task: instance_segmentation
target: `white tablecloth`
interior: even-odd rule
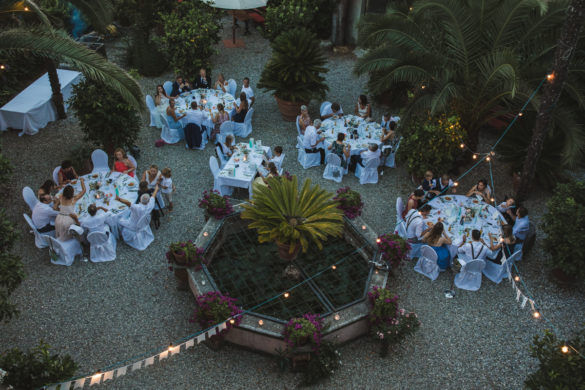
[[[468,197],[460,195],[444,195],[446,196],[435,197],[428,203],[433,209],[426,221],[436,223],[441,218],[445,228],[447,236],[452,240],[453,245],[457,246],[461,244],[463,235],[467,236],[467,242],[471,241],[471,231],[475,229],[482,231],[482,239],[489,245],[490,240],[489,233],[499,238],[501,234],[500,222],[505,223],[505,220],[501,214],[496,208],[473,197]]]
[[[57,119],[57,114],[55,109],[51,100],[52,93],[47,72],[0,109],[0,130],[4,131],[10,128],[23,130],[19,135],[25,134],[34,135],[48,123]],[[57,69],[62,94],[65,102],[70,98],[73,85],[77,84],[81,79],[81,73],[69,70]],[[65,107],[67,110],[67,103]]]
[[[196,101],[198,105],[198,109],[202,109],[202,101],[205,100],[204,108],[209,115],[209,119],[202,125],[209,127],[213,127],[212,119],[218,111],[217,106],[218,103],[223,103],[225,112],[229,113],[235,107],[234,98],[231,94],[212,89],[199,89],[181,94],[175,101],[178,113],[181,115],[192,110],[190,107],[192,101]],[[165,114],[166,116],[166,108],[168,105],[168,101],[166,106],[164,106]],[[184,124],[184,118],[180,121]]]
[[[237,145],[238,149],[234,153],[219,174],[215,181],[216,189],[223,193],[220,188],[226,186],[233,187],[248,188],[249,196],[252,197],[253,193],[252,184],[257,173],[257,169],[262,163],[264,154],[271,159],[271,149],[266,146],[256,146],[250,150],[249,144],[241,143]],[[244,161],[244,150],[249,150],[247,161]]]
[[[337,119],[329,118],[323,121],[321,128],[322,134],[325,138],[326,151],[330,144],[337,140],[337,134],[341,132],[346,135],[344,143],[351,145],[350,155],[357,154],[367,149],[369,144],[374,143],[380,145],[381,143],[380,139],[383,132],[382,128],[378,123],[372,122],[367,122],[358,116],[352,115],[346,115]],[[357,130],[358,139],[350,139],[352,134]]]

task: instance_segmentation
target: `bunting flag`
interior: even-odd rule
[[[521,308],[524,308],[526,306],[528,299],[526,296],[524,296],[522,301]]]
[[[532,299],[529,299],[529,300],[531,307],[532,311],[535,311],[535,307],[534,302]]]
[[[108,380],[112,380],[113,378],[114,370],[110,370],[112,371],[105,372],[103,378],[102,383],[104,383]]]
[[[216,334],[215,328],[213,329],[206,332],[208,333],[206,333],[208,338],[210,338]]]
[[[119,368],[118,369],[116,373],[117,374],[116,377],[120,377],[125,375],[127,370],[128,365],[123,367]]]
[[[74,382],[74,389],[83,388],[85,384],[86,378],[82,378],[77,380]]]
[[[145,362],[144,367],[147,367],[153,364],[154,364],[154,357],[150,357],[146,359],[145,358]]]
[[[44,389],[49,390],[55,390],[57,389],[57,385],[52,385],[54,386],[47,387]],[[63,387],[63,389],[66,389],[66,387]]]
[[[195,342],[195,339],[192,339],[188,340],[185,344],[185,348],[188,349],[194,346]]]
[[[205,334],[203,333],[199,335],[196,338],[198,344],[204,341],[205,341]]]
[[[171,356],[180,352],[180,345],[177,346],[172,348],[169,348],[169,352],[168,350],[170,356]]]
[[[168,356],[168,350],[166,350],[159,354],[159,361],[161,361],[167,358]]]
[[[520,297],[522,294],[520,290],[516,287],[516,301],[520,302],[518,301],[520,301]]]
[[[220,333],[221,331],[226,329],[227,328],[227,324],[228,323],[224,322],[223,323],[219,325],[219,329]]]
[[[92,374],[90,382],[90,386],[96,385],[101,383],[102,374],[100,373],[94,375],[93,376]]]
[[[132,365],[132,371],[136,371],[140,369],[142,366],[143,360],[138,362],[137,362]]]

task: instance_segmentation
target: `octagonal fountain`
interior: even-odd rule
[[[281,260],[275,243],[259,243],[256,231],[248,228],[248,222],[240,218],[241,205],[237,205],[233,214],[222,220],[209,219],[196,239],[195,246],[205,249],[205,254],[208,264],[199,270],[188,269],[190,287],[195,296],[212,291],[218,291],[237,299],[237,304],[246,312],[240,325],[229,331],[225,336],[226,341],[248,348],[272,354],[278,350],[286,348],[282,334],[286,322],[293,317],[298,317],[308,312],[320,314],[325,323],[324,339],[342,343],[367,333],[367,292],[375,286],[385,286],[388,272],[375,269],[370,262],[378,256],[376,242],[377,234],[359,217],[353,220],[345,218],[342,237],[330,238],[324,242],[322,251],[313,246],[305,253],[300,253],[293,264],[302,272],[299,280],[292,280],[282,272],[289,263]]]

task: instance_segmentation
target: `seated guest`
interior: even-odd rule
[[[325,155],[325,151],[323,147],[321,143],[325,140],[325,137],[319,137],[320,131],[317,129],[320,128],[321,122],[319,119],[316,119],[313,126],[308,126],[305,130],[303,138],[303,147],[306,153],[320,153],[320,164],[324,164]],[[319,143],[321,146],[318,147]]]
[[[214,85],[216,89],[221,91],[225,93],[227,92],[228,84],[228,83],[225,79],[222,73],[220,73],[219,72],[218,77]]]
[[[48,195],[52,197],[53,193],[57,191],[57,187],[56,183],[52,180],[46,180],[40,188],[38,189],[37,194],[37,198],[39,199],[44,195]]]
[[[357,164],[361,165],[363,167],[365,162],[373,158],[379,158],[381,154],[377,144],[371,143],[366,151],[362,151],[359,155],[352,155],[350,161],[349,170],[355,171]]]
[[[52,197],[48,194],[44,194],[39,197],[39,202],[34,207],[32,211],[32,220],[35,226],[40,233],[46,233],[55,230],[55,220],[59,212],[59,198],[56,198],[54,203]],[[49,205],[53,202],[53,206]]]
[[[181,76],[177,76],[175,82],[173,82],[171,96],[172,98],[179,96],[181,93],[191,91],[191,86],[188,81],[184,80]]]
[[[331,152],[339,156],[341,160],[341,167],[346,168],[350,159],[350,145],[347,145],[343,142],[345,138],[345,134],[341,132],[337,134],[337,140],[329,145],[328,148]]]
[[[428,170],[427,170],[424,175],[423,179],[421,183],[421,188],[426,192],[430,191],[435,189],[436,185],[436,180],[433,175],[432,171]]]
[[[253,90],[250,85],[250,80],[248,77],[244,77],[241,92],[245,93],[245,94],[250,101],[249,104],[250,108],[255,102],[255,98]]]
[[[381,157],[380,174],[383,175],[383,168],[386,162],[387,157],[392,153],[395,146],[396,139],[395,134],[396,122],[390,122],[388,128],[383,127],[383,133],[380,138],[381,142],[381,145],[383,145]]]
[[[117,148],[114,152],[114,163],[112,168],[112,172],[118,172],[129,175],[133,178],[135,175],[135,170],[136,168],[133,163],[129,160],[127,155],[123,148]]]
[[[466,243],[466,237],[464,234],[463,237],[462,242],[458,249],[458,254],[462,256],[464,260],[468,261],[475,260],[483,260],[485,261],[487,257],[494,257],[494,255],[482,239],[480,230],[474,229],[472,232],[472,241]]]
[[[519,244],[525,241],[528,235],[530,222],[529,221],[527,208],[521,206],[516,209],[515,219],[514,217],[515,222],[513,228],[513,234]]]
[[[240,95],[240,102],[236,109],[236,113],[232,116],[232,121],[238,123],[243,123],[245,119],[245,117],[249,109],[249,103],[245,93],[243,91]]]
[[[506,200],[498,205],[496,207],[504,217],[509,224],[513,225],[514,223],[516,207],[516,203],[514,198],[512,197],[506,197]]]
[[[161,176],[159,179],[159,187],[160,185],[162,195],[169,212],[173,211],[173,194],[176,190],[175,186],[172,180],[172,173],[170,168],[166,167],[161,171]]]
[[[297,116],[297,122],[299,126],[301,134],[304,135],[305,133],[306,128],[312,124],[311,119],[309,115],[307,106],[303,104],[300,108],[301,112],[299,116]]]
[[[224,143],[218,143],[225,157],[229,159],[232,155],[234,150],[238,148],[233,144],[234,139],[233,135],[229,134],[231,135],[226,136]]]
[[[443,174],[440,179],[435,179],[435,185],[434,189],[429,191],[430,194],[431,192],[434,196],[445,195],[450,189],[452,193],[457,192],[453,182],[447,174]]]
[[[205,121],[209,119],[209,113],[203,109],[203,107],[199,108],[196,101],[191,101],[191,110],[187,112],[184,116],[186,120],[184,122],[188,124],[191,123],[195,124],[201,127]]]
[[[158,184],[154,190],[152,196],[146,194],[142,194],[140,198],[140,203],[134,204],[125,199],[123,199],[118,196],[117,195],[115,199],[130,208],[130,215],[128,218],[120,220],[119,224],[122,230],[122,236],[124,237],[124,229],[132,230],[136,230],[138,222],[146,215],[150,214],[154,208],[155,204],[155,200],[159,190]]]
[[[199,72],[199,76],[196,79],[194,83],[194,89],[207,89],[211,88],[211,78],[206,74],[206,70],[205,68],[201,68]]]
[[[80,224],[82,228],[86,229],[87,233],[98,232],[102,232],[108,234],[110,231],[109,227],[106,223],[108,209],[100,206],[96,206],[94,203],[88,206],[87,212],[89,216]],[[97,214],[100,210],[105,213]]]
[[[409,211],[413,209],[417,210],[420,206],[420,201],[424,198],[425,194],[423,190],[421,189],[417,189],[409,196],[404,212],[403,210],[402,218],[404,219]]]
[[[422,242],[423,236],[431,229],[433,225],[432,223],[426,224],[424,220],[428,218],[432,207],[428,204],[421,207],[420,210],[415,209],[411,209],[405,216],[406,236],[407,241],[411,243],[418,243]]]
[[[273,151],[272,155],[274,156],[268,160],[268,163],[272,162],[276,165],[277,169],[280,169],[283,161],[284,155],[282,154],[283,150],[282,146],[276,146]]]
[[[175,100],[169,100],[169,105],[166,109],[167,120],[170,128],[175,129],[182,128],[182,124],[178,121],[183,118],[188,114],[184,114],[178,117],[177,117],[175,104]]]
[[[490,203],[490,198],[491,192],[486,180],[485,179],[481,179],[476,185],[472,187],[466,195],[467,197],[476,196],[481,200],[485,201],[486,203]]]
[[[154,189],[158,183],[160,178],[162,174],[157,165],[156,164],[152,164],[148,170],[144,171],[143,175],[142,176],[141,181],[146,182],[149,189]]]
[[[160,85],[157,85],[157,90],[154,98],[155,106],[158,106],[167,104],[169,99],[174,99],[166,94],[163,85],[158,84]]]
[[[390,129],[391,125],[391,122],[394,122],[396,126],[399,120],[400,122],[400,117],[398,116],[394,116],[387,112],[383,114],[383,116],[381,124],[382,128],[386,129]]]
[[[498,242],[497,238],[491,233],[489,233],[490,241],[490,250],[496,255],[492,257],[488,257],[489,260],[494,262],[500,265],[504,254],[507,257],[511,256],[514,252],[514,247],[517,242],[514,236],[512,226],[508,224],[502,226],[502,239]],[[497,244],[493,245],[495,241]]]
[[[330,106],[326,108],[323,114],[322,119],[324,120],[331,117],[342,117],[344,114],[339,103],[335,102],[333,102]]]
[[[355,115],[360,117],[364,119],[368,119],[371,118],[371,107],[365,95],[359,95],[357,103],[355,107]]]
[[[78,176],[70,160],[66,160],[61,163],[61,167],[58,173],[58,183],[60,187],[69,184],[73,180],[78,179]]]
[[[450,238],[446,234],[444,230],[444,226],[442,222],[437,222],[434,226],[423,235],[422,241],[431,247],[436,253],[438,257],[437,264],[442,272],[447,269],[450,265],[450,253],[448,247],[452,242]]]
[[[267,185],[268,183],[268,179],[272,177],[279,177],[278,170],[275,164],[271,162],[269,162],[267,166],[268,172],[266,175],[263,175],[261,171],[258,171],[260,177],[256,178],[254,181],[254,185]]]
[[[135,203],[139,203],[140,202],[140,198],[143,194],[147,194],[152,195],[153,189],[149,188],[148,182],[146,181],[141,181],[139,184],[138,192],[137,193],[138,195],[136,200]]]
[[[221,102],[217,104],[217,109],[218,111],[213,118],[212,121],[214,124],[214,128],[212,132],[210,137],[211,141],[215,141],[216,135],[221,133],[220,132],[220,128],[223,123],[229,121],[230,119],[229,114],[224,110],[224,106]]]
[[[62,241],[66,241],[72,238],[71,234],[69,232],[69,227],[74,224],[79,225],[79,221],[76,213],[75,212],[75,203],[85,194],[86,190],[84,179],[80,179],[82,191],[75,195],[72,185],[68,185],[64,188],[59,200],[60,206],[59,215],[56,216],[55,221],[55,235],[58,240]]]

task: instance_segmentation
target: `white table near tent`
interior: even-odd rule
[[[51,87],[49,82],[48,73],[46,73],[31,84],[0,109],[0,130],[5,131],[9,128],[22,130],[19,135],[27,134],[32,135],[36,134],[40,129],[45,127],[48,123],[57,119],[57,113],[51,99],[52,94]],[[80,81],[83,75],[79,72],[70,70],[57,69],[62,94],[65,102],[69,99],[72,93],[72,87]],[[65,107],[67,110],[67,103]]]

